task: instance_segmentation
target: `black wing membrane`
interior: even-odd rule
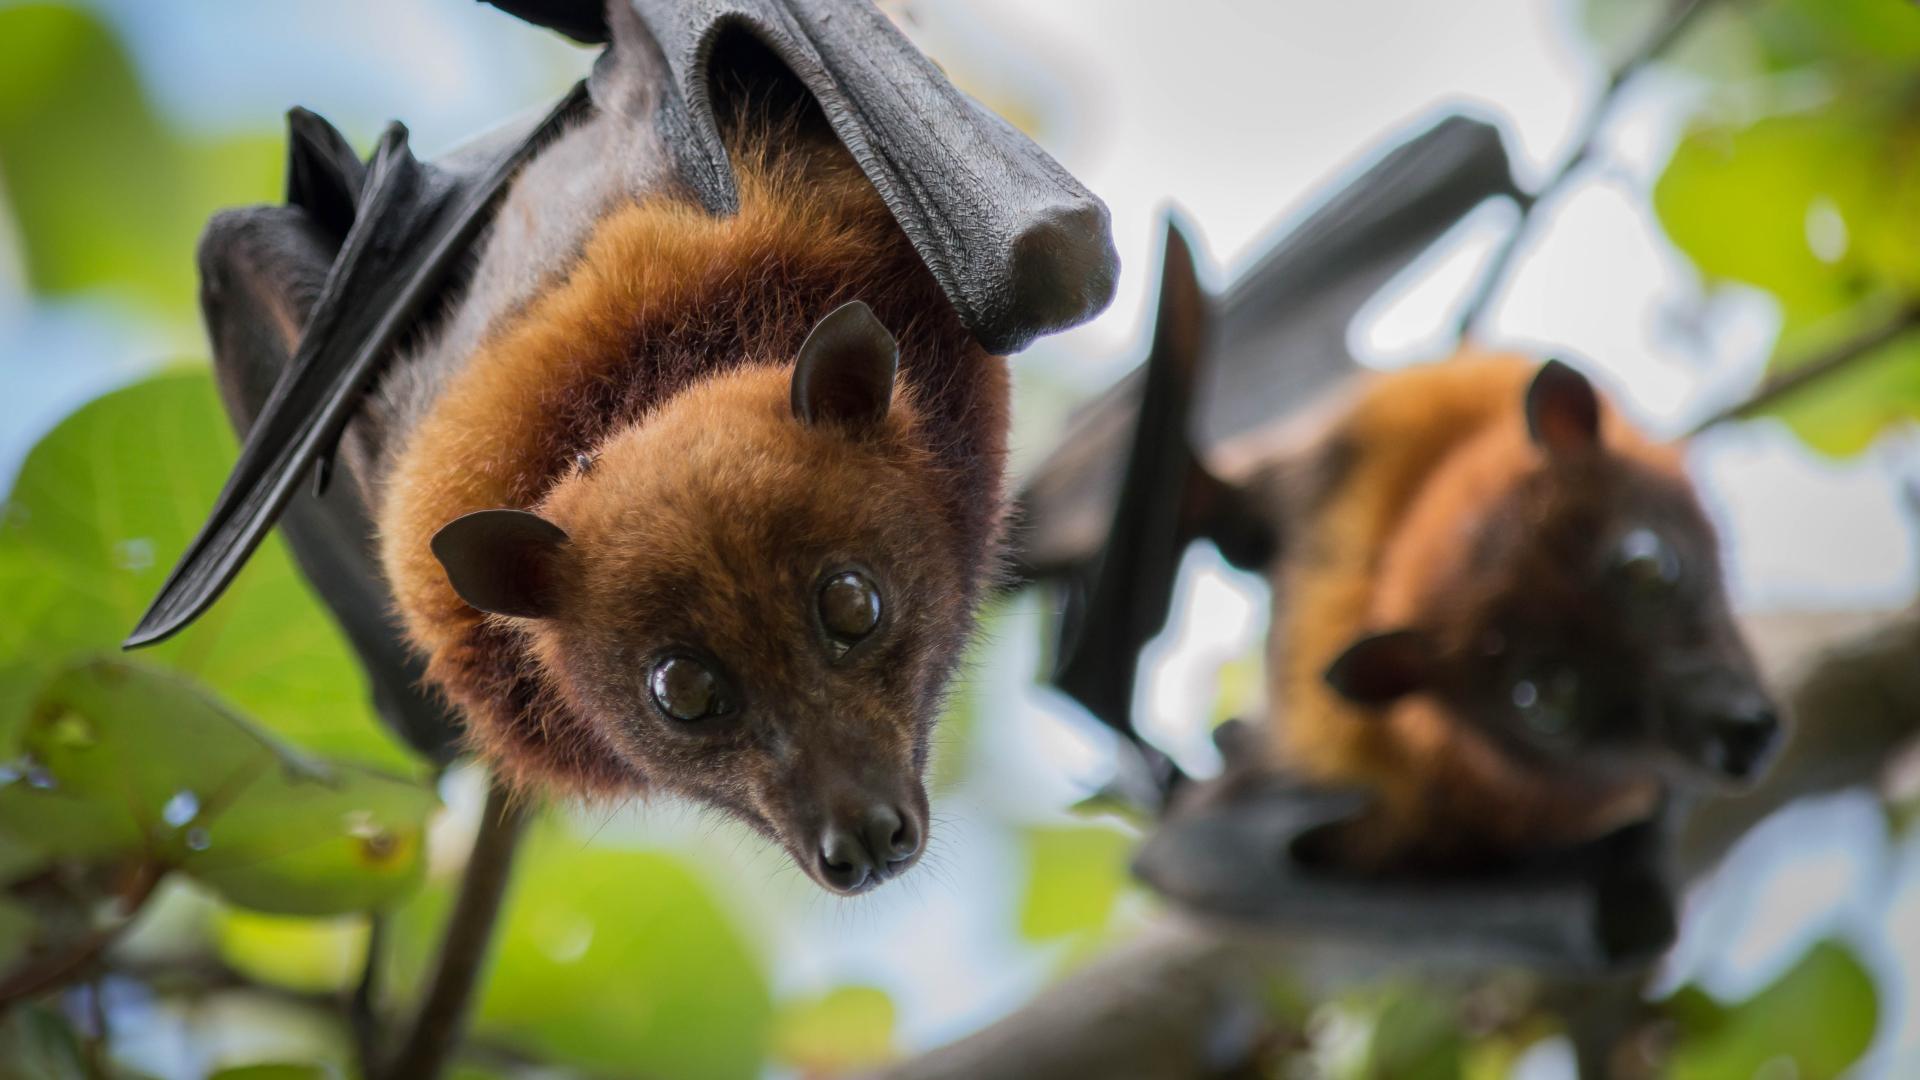
[[[867,176],[961,317],[984,347],[999,354],[1016,352],[1038,336],[1083,322],[1110,303],[1118,270],[1106,207],[1028,138],[961,92],[867,0],[632,0],[632,8],[658,46],[671,76],[652,112],[685,178],[708,211],[733,213],[739,200],[716,114],[716,83],[730,59],[747,55],[732,47],[743,38],[763,47],[814,97],[831,128]]]
[[[1186,427],[1178,439],[1165,439],[1133,421],[1141,409],[1144,369],[1133,372],[1078,412],[1060,448],[1036,469],[1023,491],[1019,567],[1029,579],[1066,575],[1097,557],[1108,533],[1139,528],[1142,522],[1114,515],[1133,438],[1192,448],[1197,460],[1214,466],[1223,447],[1276,427],[1305,412],[1358,368],[1347,347],[1348,329],[1363,306],[1475,206],[1516,191],[1497,128],[1478,120],[1453,114],[1387,150],[1369,167],[1328,194],[1209,306],[1206,355],[1197,368],[1190,415],[1171,418]],[[1225,518],[1212,523],[1224,552],[1233,557],[1235,524]],[[1237,480],[1231,465],[1212,470]]]
[[[237,430],[248,431],[286,371],[352,218],[350,205],[342,201],[334,214],[321,203],[301,199],[293,205],[226,211],[213,218],[199,246],[201,300],[222,398]],[[374,563],[370,517],[358,484],[341,484],[314,491],[303,486],[292,495],[280,518],[280,529],[301,569],[358,652],[382,719],[421,753],[438,762],[450,759],[458,729],[440,703],[423,691],[423,665],[392,632],[390,598]],[[290,172],[294,187],[313,182],[338,193],[357,192],[358,159],[348,153],[338,171],[308,174],[297,167]],[[296,114],[296,132],[304,126],[326,147],[331,129]],[[295,158],[310,151],[298,133],[294,138]]]
[[[1676,925],[1671,888],[1661,863],[1660,822],[1640,824],[1584,846],[1501,871],[1451,876],[1345,877],[1303,864],[1292,855],[1299,839],[1349,817],[1362,805],[1359,796],[1274,783],[1219,803],[1176,814],[1159,825],[1135,858],[1134,872],[1157,891],[1192,912],[1241,924],[1312,935],[1316,940],[1392,950],[1398,958],[1480,965],[1515,964],[1573,974],[1635,969],[1655,960],[1672,942]]]
[[[1105,207],[1029,140],[956,90],[865,0],[641,0],[602,10],[599,4],[501,0],[502,9],[588,42],[609,39],[607,16],[638,19],[660,62],[638,65],[655,84],[637,98],[598,92],[613,68],[604,55],[589,90],[578,87],[532,127],[441,162],[422,163],[408,151],[404,127],[392,126],[364,168],[317,116],[295,114],[288,202],[341,234],[340,246],[294,355],[260,411],[212,513],[127,641],[129,648],[161,641],[186,625],[218,597],[290,501],[301,477],[317,467],[323,483],[331,448],[395,345],[420,329],[423,317],[462,267],[515,171],[592,103],[613,111],[642,100],[649,113],[634,120],[658,125],[686,187],[717,215],[738,207],[734,177],[720,138],[714,89],[737,58],[773,56],[813,99],[874,184],[973,334],[990,350],[1010,353],[1041,334],[1088,319],[1110,300],[1117,269]],[[759,51],[728,48],[745,39]]]
[[[334,225],[348,213],[352,218],[295,354],[247,433],[239,458],[209,517],[124,645],[129,648],[155,643],[182,629],[216,599],[271,528],[303,476],[327,458],[383,360],[409,331],[465,259],[503,189],[518,167],[585,105],[585,89],[576,87],[523,138],[449,168],[421,162],[411,154],[404,126],[391,125],[363,170],[349,167],[344,140],[310,113],[294,114],[288,203]]]

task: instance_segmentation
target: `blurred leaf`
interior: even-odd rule
[[[26,953],[34,939],[37,923],[32,911],[15,900],[0,898],[0,972],[11,970]]]
[[[758,1076],[768,1045],[773,1005],[756,956],[707,887],[679,860],[669,855],[589,846],[581,837],[549,821],[533,828],[523,843],[476,1021],[477,1032],[540,1058],[593,1072],[691,1079]],[[394,931],[396,987],[421,979],[451,900],[448,887],[434,886],[401,913]]]
[[[0,519],[0,592],[9,602],[0,629],[0,745],[19,720],[22,705],[45,674],[82,652],[111,652],[136,622],[212,506],[235,455],[235,444],[207,373],[193,372],[160,376],[96,399],[62,422],[30,452]],[[201,680],[247,715],[306,749],[398,769],[418,769],[414,759],[374,716],[362,670],[328,614],[318,606],[276,536],[263,544],[220,601],[178,637],[140,653],[142,660],[171,667]]]
[[[0,1013],[0,1080],[86,1080],[89,1074],[76,1034],[55,1009],[29,1002]]]
[[[1878,1002],[1872,978],[1850,951],[1836,943],[1818,943],[1789,972],[1745,1002],[1729,1006],[1718,1003],[1696,988],[1683,989],[1666,1004],[1680,1028],[1680,1037],[1668,1071],[1673,1080],[1717,1080],[1773,1074],[1766,1067],[1775,1062],[1792,1063],[1792,1075],[1808,1080],[1837,1077],[1865,1052],[1877,1026]]]
[[[181,869],[236,904],[284,914],[327,914],[378,908],[415,889],[423,870],[424,822],[437,800],[430,789],[351,765],[333,765],[298,756],[175,676],[116,661],[97,660],[62,672],[36,701],[22,742],[26,765],[0,792],[0,831],[51,856],[136,857]]]
[[[361,975],[369,932],[365,919],[356,917],[325,919],[287,918],[234,909],[222,912],[217,924],[217,943],[220,956],[227,965],[254,980],[296,991],[314,993],[334,991],[353,985]]]
[[[1816,110],[1767,117],[1745,126],[1706,125],[1686,136],[1655,189],[1655,205],[1669,235],[1709,277],[1745,282],[1766,290],[1779,302],[1784,322],[1772,369],[1784,371],[1859,331],[1920,294],[1920,249],[1907,238],[1920,234],[1920,125],[1913,110],[1874,101],[1839,100]],[[1889,424],[1920,414],[1920,353],[1909,339],[1785,399],[1775,409],[1811,447],[1833,454],[1856,453]]]
[[[1714,78],[1729,79],[1750,76],[1767,62],[1762,44],[1749,18],[1732,5],[1720,4],[1694,18],[1686,33],[1661,56],[1659,61]],[[1610,71],[1618,68],[1628,56],[1640,48],[1670,17],[1674,0],[1587,0],[1581,6],[1581,26],[1598,51],[1597,62]]]
[[[1884,110],[1840,104],[1819,110],[1765,118],[1746,126],[1705,125],[1683,139],[1654,191],[1654,205],[1669,236],[1709,277],[1744,282],[1769,291],[1781,304],[1789,351],[1797,333],[1853,308],[1867,298],[1886,291],[1911,292],[1920,284],[1920,254],[1910,245],[1888,245],[1878,234],[1899,232],[1898,194],[1909,189],[1916,176],[1905,160],[1913,134]]]
[[[1366,1055],[1368,1076],[1403,1078],[1410,1080],[1454,1080],[1464,1074],[1467,1044],[1456,1009],[1445,997],[1410,984],[1391,987],[1377,1004]]]
[[[1020,915],[1020,933],[1028,939],[1041,940],[1105,928],[1127,879],[1128,860],[1134,841],[1119,831],[1094,827],[1040,827],[1026,830],[1025,841],[1028,866],[1027,888]]]
[[[1912,73],[1914,61],[1920,60],[1920,17],[1912,4],[1873,0],[1776,0],[1754,5],[1749,17],[1776,66],[1818,63],[1839,79],[1852,79],[1884,73]]]
[[[1910,334],[1856,361],[1848,370],[1813,381],[1771,406],[1765,413],[1783,419],[1810,448],[1834,456],[1849,456],[1865,450],[1891,425],[1920,417],[1920,334]]]
[[[193,313],[193,249],[201,224],[218,207],[274,199],[283,167],[279,137],[209,140],[170,131],[147,102],[125,50],[99,18],[73,5],[27,4],[0,8],[0,175],[24,240],[29,280],[35,289],[52,293],[111,286],[184,319]]]
[[[1266,689],[1264,649],[1256,649],[1228,660],[1218,667],[1215,681],[1216,689],[1208,726],[1216,728],[1227,721],[1262,715]]]
[[[332,1070],[309,1064],[256,1064],[218,1070],[210,1075],[209,1080],[333,1080],[338,1075]]]
[[[837,1075],[880,1066],[896,1056],[892,1038],[896,1014],[888,994],[874,987],[841,987],[819,998],[783,1004],[775,1021],[773,1040],[774,1059],[807,1075]]]

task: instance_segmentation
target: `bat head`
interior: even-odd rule
[[[835,310],[815,327],[794,361],[746,364],[688,387],[636,424],[612,434],[556,484],[537,512],[485,511],[450,525],[434,543],[457,591],[477,608],[521,619],[543,675],[649,783],[731,812],[785,848],[804,871],[831,892],[857,894],[909,868],[924,849],[930,824],[923,778],[932,726],[968,624],[968,586],[953,526],[938,495],[942,478],[919,437],[912,395],[895,387],[896,342],[863,303]]]
[[[1489,454],[1524,453],[1524,464],[1502,472],[1469,457],[1460,468],[1499,474],[1499,483],[1478,482],[1490,494],[1447,520],[1426,519],[1408,525],[1460,536],[1455,555],[1400,570],[1422,577],[1404,623],[1353,642],[1328,668],[1327,679],[1349,699],[1382,705],[1407,694],[1424,692],[1522,758],[1548,761],[1586,772],[1652,773],[1691,783],[1746,783],[1760,775],[1781,741],[1782,725],[1731,616],[1714,532],[1670,448],[1652,447],[1612,418],[1603,423],[1601,402],[1584,376],[1552,360],[1535,375],[1524,401],[1524,432],[1515,424],[1511,447],[1490,446]]]

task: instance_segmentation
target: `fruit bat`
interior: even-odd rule
[[[1273,483],[1312,487],[1316,478],[1269,471],[1278,448],[1326,445],[1326,415],[1358,371],[1345,344],[1358,309],[1474,206],[1516,191],[1496,131],[1476,121],[1452,116],[1399,145],[1308,213],[1265,257],[1217,297],[1202,290],[1179,228],[1169,230],[1153,344],[1143,368],[1082,410],[1059,451],[1030,478],[1020,498],[1025,530],[1019,564],[1029,580],[1063,583],[1067,595],[1053,680],[1111,726],[1130,738],[1134,657],[1164,622],[1180,555],[1192,540],[1209,539],[1237,566],[1273,570],[1289,547],[1321,544],[1304,516],[1271,513]],[[1616,831],[1523,858],[1458,868],[1380,865],[1358,874],[1329,860],[1323,846],[1367,815],[1372,797],[1363,785],[1328,784],[1256,766],[1264,740],[1236,722],[1216,735],[1229,764],[1226,777],[1200,786],[1187,782],[1149,747],[1141,755],[1171,806],[1138,857],[1135,870],[1154,888],[1199,913],[1317,935],[1469,958],[1584,970],[1642,963],[1665,947],[1675,928],[1663,840],[1671,816],[1658,806]],[[1363,696],[1371,687],[1395,699],[1393,648],[1363,649],[1325,674]],[[1549,416],[1580,416],[1581,394],[1571,391]],[[1509,409],[1517,424],[1524,404],[1516,391]],[[1295,582],[1275,580],[1283,605]],[[1568,387],[1556,372],[1548,390]]]
[[[1002,538],[1007,353],[1100,311],[1118,272],[1105,207],[1028,139],[951,86],[866,0],[500,2],[496,6],[604,49],[588,78],[550,110],[424,163],[394,124],[363,163],[323,119],[291,113],[286,204],[221,213],[201,241],[202,299],[222,395],[245,440],[228,484],[126,645],[159,642],[211,605],[275,522],[365,662],[381,715],[422,751],[443,761],[464,741],[518,788],[610,799],[663,790],[723,808],[769,837],[826,889],[857,893],[907,868],[926,843],[925,765],[930,728]]]

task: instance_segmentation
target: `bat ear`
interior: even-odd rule
[[[794,416],[806,424],[836,423],[856,427],[872,426],[885,418],[890,407],[897,367],[898,343],[864,302],[852,301],[832,311],[814,327],[800,349],[791,384],[791,405]]]
[[[1590,451],[1599,445],[1599,404],[1591,383],[1572,367],[1557,359],[1550,359],[1543,365],[1528,388],[1525,400],[1525,412],[1530,434],[1534,442],[1551,456]]]
[[[510,509],[488,509],[467,514],[443,526],[431,539],[431,550],[442,565],[457,594],[472,607],[488,613],[530,618],[548,617],[553,611],[557,559],[569,541],[566,532],[535,513]]]
[[[1365,705],[1383,705],[1428,687],[1432,680],[1436,661],[1432,644],[1427,635],[1417,630],[1401,629],[1362,636],[1349,645],[1329,666],[1324,676],[1328,684],[1349,700]]]

